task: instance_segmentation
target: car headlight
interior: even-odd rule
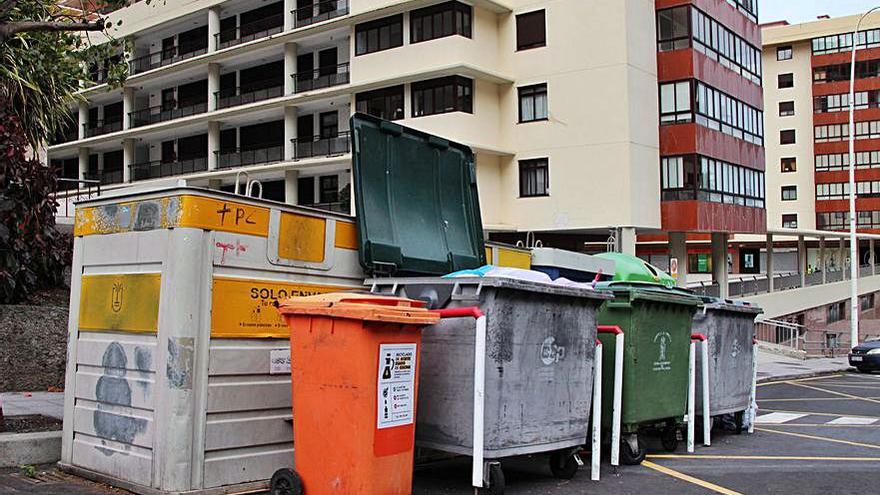
[[[873,348],[875,349],[868,350],[866,354],[869,355],[876,355],[880,354],[880,348]]]

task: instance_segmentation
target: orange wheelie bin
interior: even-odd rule
[[[439,314],[426,310],[422,302],[403,298],[356,294],[335,293],[291,299],[279,305],[279,309],[291,330],[291,375],[292,379],[295,471],[280,469],[272,478],[271,493],[289,495],[361,494],[394,495],[411,493],[419,358],[422,328],[439,322]]]

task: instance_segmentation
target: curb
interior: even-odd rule
[[[760,378],[757,381],[758,384],[778,382],[786,381],[795,379],[814,378],[812,377],[828,376],[845,372],[849,372],[854,368],[848,367],[848,368],[836,370],[830,370],[805,373],[795,373],[786,375],[782,375]]]
[[[32,465],[52,463],[60,460],[62,436],[62,431],[58,431],[27,433],[8,433],[0,434],[0,468],[7,467],[17,467],[23,465]]]

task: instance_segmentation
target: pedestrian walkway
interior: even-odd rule
[[[762,382],[795,378],[799,378],[822,374],[844,371],[850,368],[846,356],[831,358],[815,358],[803,360],[763,351],[758,349],[758,381]]]
[[[63,419],[64,396],[64,392],[25,392],[23,393],[6,393],[0,394],[0,401],[3,407],[3,412],[5,416],[27,415],[41,415],[59,419]]]

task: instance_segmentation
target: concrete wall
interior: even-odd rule
[[[51,387],[64,387],[64,382],[67,336],[67,324],[68,312],[66,307],[11,305],[0,306],[0,392],[25,391],[44,391]]]
[[[764,318],[774,319],[810,310],[814,308],[825,307],[833,301],[840,301],[848,298],[850,293],[850,281],[845,281],[830,284],[814,286],[790,291],[783,291],[747,297],[748,301],[758,305],[764,309]],[[859,294],[861,295],[880,291],[880,276],[859,278]]]

